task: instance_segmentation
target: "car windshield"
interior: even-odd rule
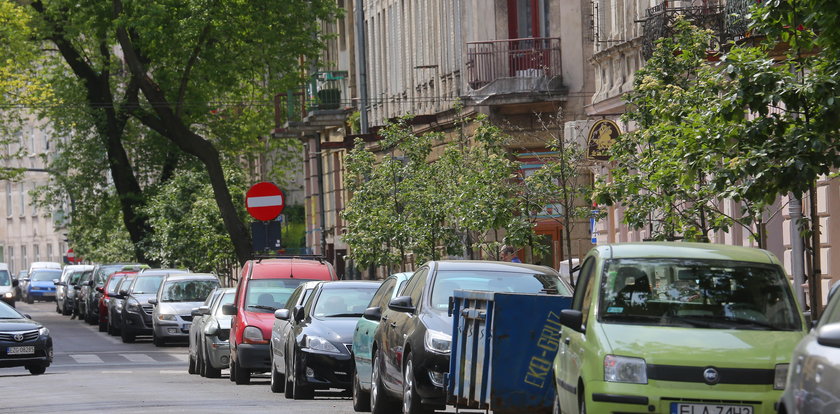
[[[138,277],[136,280],[131,293],[134,294],[151,294],[156,293],[160,286],[164,278],[163,274],[158,276],[152,276]]]
[[[84,273],[85,272],[73,272],[69,277],[69,283],[72,284],[76,284]]]
[[[220,302],[217,306],[215,313],[215,316],[220,317],[224,315],[222,311],[222,305],[233,304],[235,297],[235,292],[229,292],[224,294],[220,301]]]
[[[272,313],[277,309],[285,305],[295,288],[300,284],[309,280],[299,279],[294,279],[253,279],[249,281],[248,288],[244,304],[247,310],[255,312]]]
[[[107,266],[103,266],[98,269],[94,278],[95,284],[99,285],[100,284],[104,283],[107,278],[112,274],[122,269],[124,265],[111,265]]]
[[[23,315],[18,312],[13,308],[4,302],[0,301],[0,319],[24,319]]]
[[[31,281],[51,281],[60,278],[61,272],[60,270],[34,270],[31,275]]]
[[[560,279],[558,275],[539,273],[524,273],[500,271],[484,271],[461,270],[457,271],[439,271],[435,279],[431,294],[432,308],[439,311],[446,311],[449,306],[449,299],[455,290],[473,290],[499,292],[534,293],[544,293],[557,294],[565,296],[571,296],[571,291]]]
[[[786,276],[778,266],[735,261],[670,259],[620,259],[606,262],[601,284],[599,319],[607,323],[626,323],[646,325],[679,326],[720,329],[801,330],[801,323]]]
[[[125,275],[116,275],[112,277],[111,278],[105,288],[106,292],[110,295],[117,293],[117,288],[121,282],[125,277]]]
[[[217,280],[178,280],[166,282],[163,287],[161,293],[161,302],[203,302],[212,291],[220,285]]]
[[[313,308],[313,315],[317,318],[344,317],[358,317],[362,315],[379,286],[372,283],[370,287],[349,287],[322,289]]]
[[[0,270],[0,286],[10,286],[11,284],[11,279],[8,271],[4,270]]]

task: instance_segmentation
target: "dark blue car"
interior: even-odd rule
[[[62,271],[59,269],[34,269],[24,280],[28,282],[24,294],[27,303],[32,303],[36,300],[45,301],[50,301],[55,300],[56,292],[56,287],[54,281],[60,279]]]

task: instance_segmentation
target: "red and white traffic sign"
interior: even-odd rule
[[[74,250],[71,248],[69,248],[66,253],[67,258],[69,262],[74,263],[75,261],[75,257]]]
[[[262,221],[269,221],[274,219],[281,213],[285,206],[284,194],[276,185],[270,182],[259,182],[251,187],[246,194],[246,207],[249,214],[256,219]]]

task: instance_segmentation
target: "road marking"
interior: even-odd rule
[[[103,374],[131,374],[134,372],[130,370],[104,370],[100,372]]]
[[[144,354],[118,354],[121,356],[132,362],[138,363],[142,363],[155,362],[153,358],[148,355]]]
[[[189,360],[189,355],[187,354],[171,354],[169,355],[183,362],[188,362]]]
[[[187,374],[187,371],[183,370],[160,370],[160,374]]]
[[[83,364],[102,363],[103,361],[99,356],[90,354],[71,354],[70,357],[76,361],[76,363]]]

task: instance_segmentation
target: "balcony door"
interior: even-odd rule
[[[509,42],[509,56],[510,76],[517,77],[534,77],[542,75],[543,70],[547,65],[548,56],[545,52],[546,44],[542,38],[548,37],[547,24],[548,11],[547,0],[507,0],[508,6],[508,17],[509,39],[519,39]]]

